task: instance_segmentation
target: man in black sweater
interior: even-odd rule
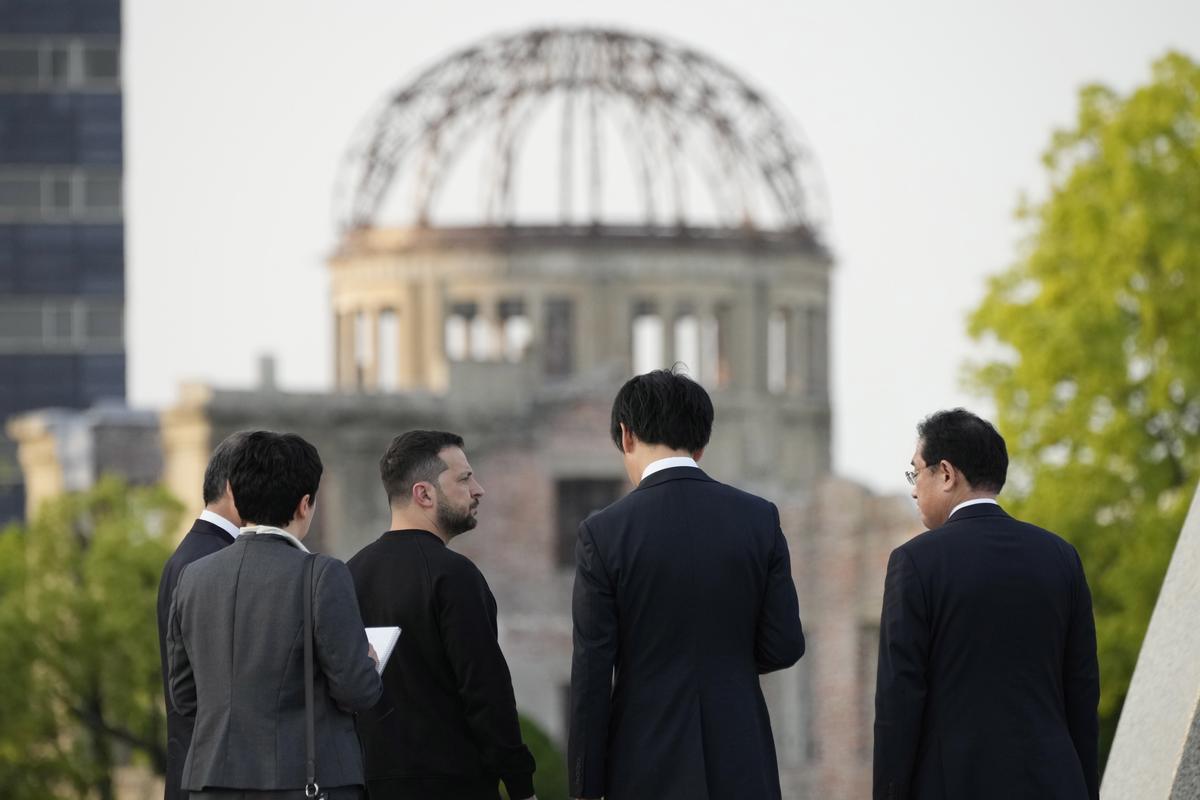
[[[501,779],[513,800],[533,797],[534,759],[521,738],[510,672],[497,640],[497,604],[482,574],[470,560],[446,547],[452,538],[475,527],[477,507],[484,493],[465,456],[462,437],[446,432],[411,431],[395,438],[379,463],[391,511],[391,529],[348,561],[365,626],[400,626],[402,633],[383,674],[383,695],[375,708],[358,716],[357,726],[365,750],[367,779],[371,800],[498,800]]]

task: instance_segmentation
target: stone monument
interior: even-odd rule
[[[1200,614],[1200,493],[1198,489],[1183,527],[1146,634],[1117,729],[1101,789],[1101,800],[1193,800],[1200,797]]]

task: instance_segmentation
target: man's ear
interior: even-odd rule
[[[697,462],[699,462],[703,455],[705,448],[700,448],[692,453],[692,458]]]
[[[293,520],[303,520],[311,516],[314,512],[315,504],[310,494],[307,494],[302,497],[294,511]]]
[[[959,478],[958,472],[952,464],[944,459],[938,463],[938,473],[940,480],[942,490],[948,492],[956,488]]]
[[[632,454],[636,446],[637,438],[635,434],[623,423],[619,423],[621,429],[622,445],[622,450],[624,454],[628,455]]]
[[[428,482],[424,481],[418,481],[412,486],[411,500],[420,507],[425,508],[432,508],[436,503],[432,485]]]

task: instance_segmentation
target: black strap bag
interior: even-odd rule
[[[303,580],[304,646],[305,700],[306,736],[306,767],[304,795],[311,800],[328,800],[327,792],[321,791],[316,779],[314,703],[313,617],[312,611],[314,555],[310,554],[305,559]]]

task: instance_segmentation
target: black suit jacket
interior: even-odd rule
[[[168,667],[165,642],[168,628],[168,615],[172,598],[181,573],[188,564],[231,545],[234,540],[225,530],[205,520],[197,519],[164,566],[160,581],[157,602],[157,621],[167,718],[167,748],[166,753],[165,800],[186,800],[188,793],[181,789],[182,771],[192,737],[195,719],[192,715],[185,716],[177,712],[170,698],[168,684]]]
[[[522,741],[510,672],[498,643],[497,605],[484,577],[469,559],[447,548],[440,538],[424,530],[388,531],[348,561],[364,622],[368,627],[399,625],[403,631],[383,674],[383,695],[375,708],[358,716],[357,725],[366,755],[366,772],[372,798],[413,798],[417,800],[497,800],[500,779],[514,800],[533,795],[534,758]]]
[[[920,535],[895,550],[889,560],[882,611],[876,697],[874,796],[877,800],[930,800],[1040,798],[1071,800],[1098,797],[1098,718],[1099,676],[1091,598],[1079,556],[1070,544],[1049,532],[1011,518],[998,505],[982,504],[959,509],[943,526]]]
[[[771,725],[759,683],[759,674],[792,666],[805,651],[790,558],[774,504],[713,480],[695,467],[676,467],[652,474],[627,496],[585,520],[579,528],[573,605],[574,637],[568,765],[571,796],[588,798],[677,800],[776,799],[781,795]]]

